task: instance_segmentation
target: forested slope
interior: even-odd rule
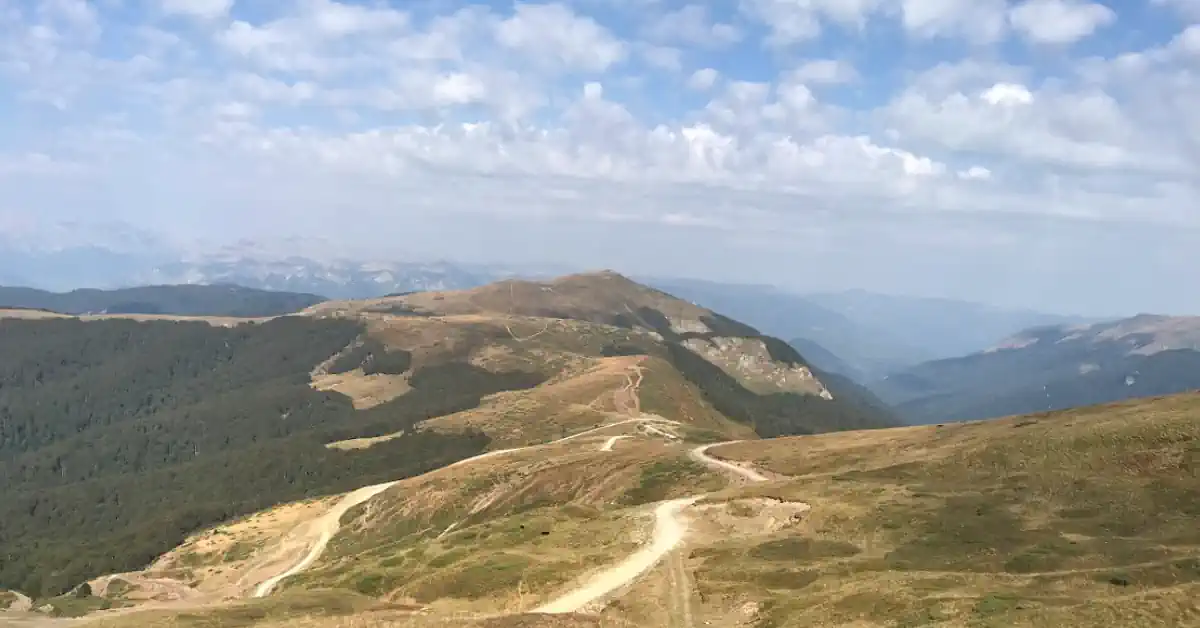
[[[482,451],[489,440],[481,433],[439,434],[416,431],[365,452],[348,453],[324,448],[329,441],[409,428],[418,421],[475,406],[484,394],[539,384],[540,376],[524,373],[492,373],[461,362],[418,369],[411,377],[413,390],[399,399],[366,411],[356,411],[343,395],[314,390],[309,384],[312,368],[351,344],[364,330],[357,321],[291,317],[227,328],[192,322],[152,321],[0,320],[0,516],[0,589],[13,588],[37,595],[61,592],[89,576],[138,567],[179,542],[188,531],[277,503],[350,489],[367,483],[418,474]],[[395,356],[384,365],[408,362]]]

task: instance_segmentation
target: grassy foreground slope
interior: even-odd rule
[[[791,480],[760,489],[785,498],[801,498],[813,505],[811,515],[798,535],[750,546],[735,540],[692,552],[700,592],[710,598],[751,599],[760,605],[758,626],[868,625],[1073,626],[1179,626],[1200,624],[1200,471],[1200,394],[1189,394],[991,421],[749,442],[717,448],[714,454],[752,462]],[[793,575],[764,587],[762,578],[782,569]]]
[[[694,460],[690,445],[622,423],[576,439],[491,457],[406,480],[343,516],[341,530],[313,568],[285,581],[279,597],[185,613],[139,614],[98,621],[96,628],[247,626],[282,628],[384,627],[722,626],[728,628],[785,628],[805,626],[1100,627],[1200,625],[1200,510],[1195,498],[1200,490],[1200,395],[1185,395],[994,421],[749,441],[712,448],[712,455],[755,464],[769,480],[748,484]],[[645,545],[652,506],[664,499],[708,494],[686,512],[688,530],[682,545],[625,588],[579,614],[536,616],[529,611]],[[608,449],[613,434],[628,437]]]

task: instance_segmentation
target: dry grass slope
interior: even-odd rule
[[[748,442],[715,449],[714,454],[751,462],[793,479],[760,490],[785,499],[802,497],[814,507],[799,535],[752,546],[733,541],[693,553],[701,589],[714,598],[738,599],[760,604],[759,626],[863,625],[1030,626],[1200,626],[1200,471],[1200,393],[993,421]]]
[[[432,605],[440,616],[469,611],[477,613],[516,613],[533,608],[584,574],[613,563],[633,551],[650,524],[645,506],[660,500],[724,488],[726,479],[687,459],[685,447],[657,439],[627,439],[611,452],[599,451],[607,432],[596,437],[497,457],[471,465],[442,470],[401,483],[370,504],[346,515],[343,530],[315,568],[289,581],[288,587],[344,588],[390,600]],[[612,430],[619,435],[625,425]]]

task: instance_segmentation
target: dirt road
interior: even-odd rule
[[[631,583],[659,562],[681,544],[687,534],[687,523],[681,519],[681,511],[706,496],[703,494],[661,502],[654,509],[655,525],[651,543],[641,548],[619,564],[596,575],[580,587],[532,611],[553,614],[577,612],[617,590]],[[711,457],[706,453],[709,448],[739,441],[702,445],[688,452],[692,458],[713,468],[732,472],[750,481],[765,482],[769,479],[754,470]],[[673,591],[672,597],[677,600],[686,626],[691,624],[690,590]],[[687,587],[686,573],[680,563],[671,578],[674,588]]]
[[[358,489],[346,495],[332,508],[315,521],[304,524],[303,536],[309,538],[310,549],[301,559],[286,570],[264,581],[254,589],[253,597],[263,597],[270,594],[281,581],[303,571],[312,565],[321,555],[330,541],[340,529],[340,519],[350,509],[367,501],[396,484],[395,481]],[[606,424],[547,443],[516,448],[491,451],[459,461],[433,473],[471,463],[487,458],[556,445],[619,426],[633,423],[675,425],[679,422],[659,417],[638,417]],[[617,437],[609,438],[609,450]],[[453,526],[442,533],[448,533]]]
[[[690,456],[695,460],[711,467],[731,472],[752,482],[765,482],[770,480],[756,471],[752,469],[712,457],[707,454],[707,450],[713,447],[732,444],[742,441],[730,441],[730,442],[707,444],[691,450]]]
[[[555,614],[576,612],[593,602],[632,582],[656,564],[682,541],[686,532],[686,525],[680,518],[678,514],[703,496],[694,496],[661,502],[654,510],[655,522],[652,543],[646,545],[617,565],[596,575],[581,587],[534,610],[533,612]]]
[[[340,529],[340,519],[350,509],[365,502],[396,484],[396,481],[360,488],[346,495],[332,508],[311,524],[317,536],[314,544],[301,560],[285,571],[270,578],[259,584],[253,592],[253,597],[263,597],[270,594],[281,581],[306,569],[319,558],[330,541]]]

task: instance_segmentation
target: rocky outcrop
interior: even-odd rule
[[[816,395],[832,401],[833,396],[806,366],[789,364],[775,360],[762,339],[738,337],[716,337],[711,339],[691,338],[682,342],[684,346],[720,368],[746,388],[758,394],[787,393],[798,393]]]

